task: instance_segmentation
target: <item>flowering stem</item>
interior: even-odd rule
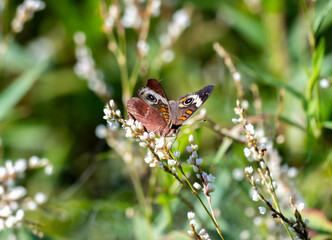
[[[190,190],[193,194],[200,202],[206,212],[215,226],[218,233],[222,240],[224,240],[224,238],[221,231],[220,227],[215,219],[211,214],[200,197],[199,196],[196,191],[191,184],[189,180],[185,174],[180,164],[177,164],[178,167],[185,179],[188,185]],[[210,208],[212,209],[211,205]]]
[[[269,181],[271,187],[270,191],[272,198],[279,213],[281,213],[281,209],[279,204],[278,199],[276,195],[274,185],[273,187],[273,182],[270,171],[267,165],[265,163],[266,167],[267,173]],[[284,220],[281,217],[281,221],[286,230],[291,238],[292,239],[294,239],[292,234],[288,228]]]

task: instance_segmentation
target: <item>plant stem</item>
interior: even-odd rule
[[[178,165],[178,167],[185,179],[188,185],[190,190],[193,194],[199,201],[210,218],[215,226],[218,233],[222,240],[224,240],[223,234],[222,233],[220,227],[215,219],[211,214],[198,194],[191,184],[189,180],[183,171],[182,167],[179,167]]]

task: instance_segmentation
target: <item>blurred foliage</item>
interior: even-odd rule
[[[105,125],[102,112],[106,101],[88,88],[87,83],[76,76],[73,69],[76,62],[73,36],[78,31],[84,32],[97,68],[102,70],[111,96],[123,112],[121,77],[116,58],[108,49],[108,39],[102,31],[103,20],[100,13],[100,2],[94,0],[74,1],[45,1],[46,9],[36,13],[33,19],[25,24],[23,31],[7,39],[10,31],[10,24],[20,1],[0,0],[0,4],[8,4],[0,11],[0,39],[2,46],[8,45],[8,50],[2,53],[0,63],[0,114],[1,160],[24,158],[34,155],[48,158],[55,165],[55,173],[50,177],[33,174],[26,184],[31,192],[43,191],[50,197],[45,209],[27,214],[27,219],[41,224],[46,239],[146,239],[149,225],[154,239],[191,239],[185,232],[190,229],[186,213],[194,208],[200,222],[208,231],[213,240],[217,238],[214,228],[194,198],[163,172],[157,169],[149,169],[142,159],[130,167],[103,140],[96,137],[95,130],[99,124]],[[243,0],[203,1],[198,0],[176,1],[162,1],[160,16],[151,18],[151,28],[147,39],[150,49],[135,89],[145,85],[147,78],[163,79],[161,83],[170,99],[176,99],[184,94],[198,90],[207,84],[216,84],[215,90],[204,106],[207,110],[207,116],[226,129],[232,127],[233,110],[236,98],[236,88],[227,68],[212,48],[213,42],[219,42],[231,55],[238,70],[241,74],[250,115],[256,114],[253,104],[254,97],[250,89],[251,83],[258,86],[262,103],[266,136],[273,140],[282,158],[282,164],[297,168],[300,172],[291,184],[309,210],[303,214],[311,220],[310,225],[318,239],[332,239],[332,198],[331,177],[332,171],[331,125],[332,119],[332,88],[319,88],[319,80],[325,78],[331,81],[332,67],[332,19],[331,0],[310,1],[306,4],[307,12],[303,10],[303,1],[291,1],[265,0],[259,1]],[[204,158],[204,167],[217,177],[213,202],[219,213],[218,220],[227,239],[278,239],[278,232],[270,233],[267,223],[274,220],[269,216],[259,216],[258,208],[261,204],[251,200],[248,193],[250,186],[245,179],[238,181],[233,177],[234,169],[243,169],[248,163],[243,154],[243,144],[233,143],[230,148],[204,121],[194,133],[199,144],[199,155]],[[173,61],[161,64],[157,59],[160,33],[165,31],[173,13],[184,6],[192,10],[191,23],[172,47],[175,57]],[[129,172],[133,170],[137,172],[152,211],[152,219],[145,219],[138,205],[138,201]],[[135,60],[137,35],[134,29],[126,29],[128,69],[132,70]],[[280,88],[285,88],[280,127],[276,126],[275,118],[279,104],[279,92]],[[181,159],[185,160],[187,156],[184,150],[189,133],[181,133],[178,149],[182,152]],[[23,229],[18,232],[19,239],[37,239],[28,229]],[[0,233],[0,239],[8,239],[7,231]],[[284,141],[275,141],[279,135],[284,136]],[[249,232],[249,237],[245,238],[244,230]],[[311,36],[314,42],[308,42]],[[130,94],[136,95],[136,90]]]

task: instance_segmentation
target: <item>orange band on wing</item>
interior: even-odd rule
[[[181,119],[179,120],[186,120],[188,118],[184,116],[183,116],[179,118]]]
[[[169,119],[169,115],[167,114],[163,114],[163,116],[165,119]]]
[[[159,109],[161,112],[167,112],[168,113],[169,112],[166,108],[162,107]]]
[[[182,102],[186,100],[188,98],[186,97],[183,98],[178,101],[181,102]]]
[[[190,115],[191,113],[192,115],[192,111],[191,110],[187,110],[186,113]]]

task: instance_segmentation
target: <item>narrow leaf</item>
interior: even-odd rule
[[[19,77],[4,90],[0,95],[0,121],[2,121],[9,110],[10,110],[17,104],[33,85],[39,77],[46,69],[49,63],[49,60],[44,60],[46,61],[41,62],[25,72],[24,74]]]

